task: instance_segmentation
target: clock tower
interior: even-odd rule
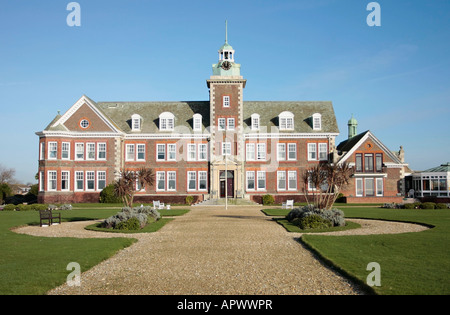
[[[213,74],[207,82],[210,95],[210,119],[211,133],[210,148],[211,172],[210,170],[211,196],[213,199],[229,197],[230,198],[242,198],[244,191],[244,164],[245,150],[243,132],[243,90],[246,84],[246,80],[240,75],[240,64],[235,63],[235,51],[228,42],[227,25],[226,21],[225,34],[225,42],[219,49],[219,59],[218,63],[212,66]]]

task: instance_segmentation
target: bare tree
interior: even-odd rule
[[[16,172],[15,169],[11,168],[10,169],[3,167],[4,166],[0,164],[0,184],[13,184],[13,181],[15,173]]]
[[[133,204],[134,196],[137,190],[137,185],[144,189],[146,185],[151,185],[150,186],[154,184],[154,174],[152,169],[146,168],[142,168],[138,171],[134,171],[125,169],[120,171],[120,176],[118,180],[114,183],[114,188],[116,195],[122,198],[124,205],[131,208]]]
[[[309,205],[309,194],[312,194],[312,202],[316,208],[326,210],[331,209],[342,189],[349,184],[349,180],[353,173],[353,169],[347,163],[337,164],[328,164],[319,164],[316,166],[305,170],[302,177],[304,185],[304,190],[307,201]]]

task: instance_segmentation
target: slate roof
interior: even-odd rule
[[[171,112],[175,117],[175,123],[176,131],[184,133],[188,133],[193,132],[193,114],[202,114],[203,131],[210,126],[210,101],[204,101],[154,102],[96,102],[84,95],[85,98],[107,119],[119,130],[125,133],[141,133],[150,134],[167,133],[167,131],[159,131],[159,115],[165,112]],[[244,129],[251,133],[268,133],[273,132],[272,127],[279,127],[279,121],[278,116],[285,111],[291,112],[294,116],[294,130],[282,131],[278,131],[281,133],[339,133],[339,129],[337,123],[332,103],[330,102],[313,102],[277,101],[243,101],[243,115]],[[131,116],[138,113],[142,118],[142,128],[140,132],[131,131]],[[322,130],[313,130],[312,125],[312,115],[319,112],[322,116]],[[250,130],[251,124],[251,115],[256,113],[260,115],[260,127],[260,131]],[[62,124],[52,127],[52,125],[62,117],[59,114],[47,127],[45,130],[67,130]]]
[[[256,113],[260,115],[260,127],[267,126],[267,132],[271,132],[271,127],[279,127],[278,115],[284,111],[288,111],[294,114],[294,130],[286,131],[280,131],[280,133],[339,133],[339,129],[337,123],[332,103],[328,101],[324,102],[302,101],[244,101],[244,108],[243,113],[244,127],[251,127],[251,115]],[[312,115],[319,112],[322,116],[322,129],[319,131],[312,129]]]
[[[203,124],[203,128],[208,128],[210,124],[210,105],[209,101],[186,101],[183,102],[93,102],[100,110],[103,113],[117,125],[119,129],[126,133],[131,132],[131,115],[138,114],[143,118],[141,133],[159,133],[159,115],[164,112],[169,112],[174,114],[176,127],[185,127],[189,132],[193,131],[192,118],[194,114],[198,113],[202,115]],[[244,108],[243,113],[244,127],[251,127],[251,115],[255,113],[260,114],[260,127],[267,127],[267,131],[261,130],[263,132],[271,132],[271,127],[279,127],[278,115],[284,111],[288,111],[294,113],[294,130],[279,132],[294,133],[339,133],[339,129],[337,123],[333,107],[331,102],[283,102],[273,101],[269,102],[261,101],[244,101]],[[322,130],[318,131],[313,130],[311,118],[314,113],[320,113],[322,116]]]
[[[186,102],[100,102],[96,103],[97,107],[104,113],[106,117],[113,121],[117,125],[119,129],[126,133],[131,133],[131,115],[138,114],[142,117],[142,126],[141,133],[160,133],[159,128],[159,115],[164,112],[169,112],[174,114],[175,118],[175,124],[176,128],[185,127],[187,131],[193,132],[193,115],[198,113],[202,115],[203,129],[208,128],[210,123],[209,106],[209,101],[188,101]],[[165,131],[162,133],[168,133]]]
[[[366,131],[355,136],[351,138],[341,142],[337,147],[337,150],[340,152],[347,152],[351,150],[369,131],[368,129],[367,131]]]

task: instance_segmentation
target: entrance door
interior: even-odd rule
[[[221,171],[220,174],[220,198],[225,198],[225,196],[226,192],[229,198],[234,198],[234,171],[227,171],[227,176],[225,176],[225,171]],[[225,189],[225,186],[227,186],[227,189]],[[224,191],[227,190],[227,192]]]

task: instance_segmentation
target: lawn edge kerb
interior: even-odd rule
[[[317,249],[313,245],[303,238],[303,235],[300,237],[294,239],[301,244],[305,249],[309,250],[316,259],[324,265],[333,271],[337,273],[347,279],[353,282],[353,284],[357,285],[361,291],[368,295],[378,295],[374,288],[368,285],[363,281],[356,276],[342,268],[342,267],[335,263],[330,259],[325,256]]]

